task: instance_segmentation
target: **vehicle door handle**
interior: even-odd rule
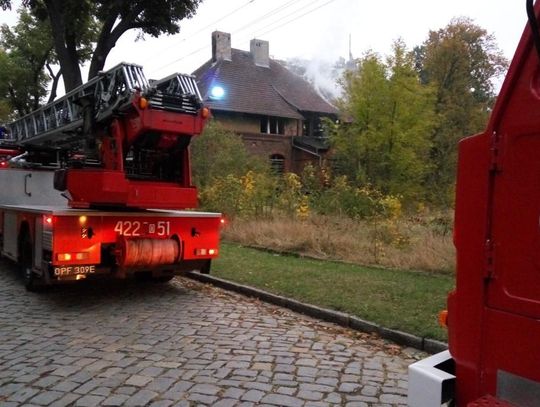
[[[24,186],[24,191],[27,196],[31,196],[32,195],[31,192],[28,191],[28,179],[32,177],[32,174],[30,173],[25,175]]]

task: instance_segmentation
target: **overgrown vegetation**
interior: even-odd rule
[[[300,175],[289,173],[279,176],[271,174],[257,158],[250,157],[237,136],[212,123],[203,136],[193,143],[193,154],[196,160],[194,175],[199,182],[200,200],[205,209],[222,212],[229,220],[229,225],[224,231],[225,239],[245,245],[270,248],[280,251],[294,252],[319,258],[340,260],[367,265],[447,272],[453,269],[453,252],[450,229],[451,218],[449,214],[441,211],[431,215],[423,205],[404,211],[401,195],[386,195],[371,185],[357,186],[345,175],[333,176],[328,168],[317,169],[308,164]]]
[[[300,221],[288,218],[260,219],[236,219],[224,228],[223,236],[226,241],[239,243],[245,246],[272,249],[279,252],[293,253],[314,258],[329,260],[337,260],[356,264],[397,269],[420,270],[453,275],[454,265],[454,250],[448,217],[436,216],[427,216],[421,219],[417,218],[373,221],[355,221],[350,219],[337,217],[317,216],[304,221]]]

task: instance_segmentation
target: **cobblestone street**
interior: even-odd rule
[[[365,334],[356,333],[279,308],[178,277],[169,284],[145,283],[98,284],[56,287],[40,294],[27,293],[16,276],[12,266],[0,262],[0,406],[199,406],[332,406],[402,406],[406,404],[407,365],[413,361],[414,350],[401,348]]]

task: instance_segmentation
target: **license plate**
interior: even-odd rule
[[[64,266],[54,267],[54,275],[58,277],[63,276],[75,275],[82,274],[91,274],[95,273],[96,269],[96,265],[76,265],[72,266]]]

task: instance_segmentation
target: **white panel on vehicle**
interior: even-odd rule
[[[54,171],[46,170],[39,171],[37,170],[12,169],[2,169],[0,172],[0,185],[2,185],[2,193],[0,196],[0,205],[48,205],[63,206],[67,208],[67,199],[62,196],[60,191],[54,190]]]
[[[408,406],[413,407],[441,407],[442,404],[451,400],[454,396],[455,375],[444,370],[448,365],[454,363],[449,351],[444,351],[412,364],[409,367],[408,402]]]

